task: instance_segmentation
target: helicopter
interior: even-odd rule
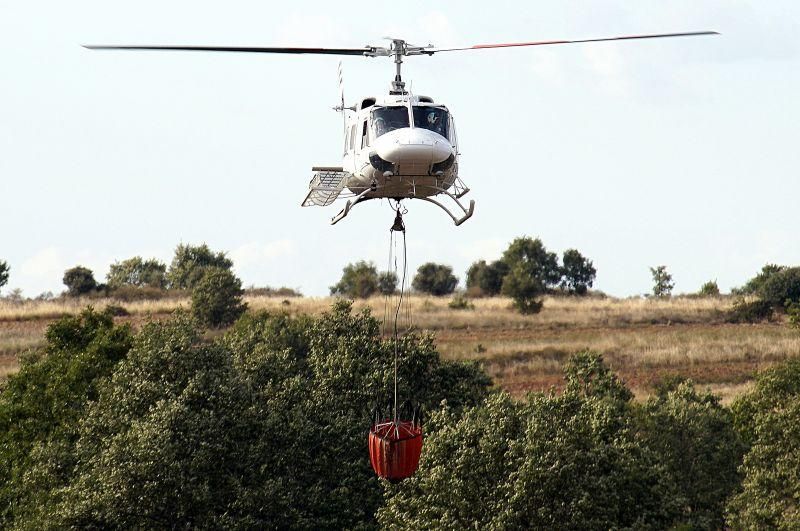
[[[334,225],[349,214],[354,206],[370,199],[386,198],[398,202],[408,199],[420,199],[434,204],[444,210],[458,227],[474,214],[475,200],[465,206],[461,200],[470,190],[459,176],[459,151],[454,118],[449,109],[429,96],[414,95],[407,89],[401,73],[404,57],[460,51],[663,38],[717,35],[717,31],[694,31],[688,32],[634,35],[583,39],[484,44],[458,47],[437,48],[431,44],[420,46],[413,45],[402,39],[389,37],[389,46],[365,46],[361,48],[263,47],[196,46],[178,45],[83,45],[89,49],[192,51],[332,55],[394,58],[395,72],[388,95],[381,97],[372,96],[361,98],[355,105],[345,106],[341,67],[339,62],[339,104],[333,109],[343,114],[343,153],[341,166],[314,166],[308,192],[301,206],[329,206],[339,198],[348,198],[342,210],[330,220]],[[450,199],[457,209],[455,213],[439,200],[440,195]]]

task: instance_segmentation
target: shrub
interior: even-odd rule
[[[750,392],[736,400],[732,406],[736,425],[749,447],[741,469],[744,477],[740,491],[731,498],[727,507],[728,525],[734,529],[796,529],[800,527],[800,506],[798,502],[798,471],[800,467],[800,360],[792,359],[758,374],[755,386]]]
[[[167,275],[168,286],[172,289],[191,289],[203,278],[205,268],[213,267],[230,270],[234,264],[223,252],[213,253],[206,244],[201,245],[197,246],[180,244],[177,247]]]
[[[761,285],[757,293],[762,300],[769,303],[776,309],[783,309],[786,303],[800,302],[800,267],[793,267],[789,268],[784,268],[770,275]]]
[[[487,264],[485,260],[481,260],[472,264],[467,272],[466,287],[469,292],[487,296],[492,296],[497,295],[501,292],[503,280],[508,271],[508,265],[500,259]]]
[[[561,279],[561,269],[558,263],[558,256],[554,253],[547,251],[540,239],[532,239],[528,237],[521,237],[513,240],[503,255],[502,260],[510,271],[519,266],[530,276],[535,277],[544,288],[551,289],[558,285]]]
[[[350,305],[342,302],[321,317],[247,314],[217,340],[204,340],[194,322],[182,313],[167,322],[147,324],[137,336],[133,347],[71,434],[76,443],[64,457],[53,445],[45,445],[28,477],[51,478],[46,493],[45,502],[12,523],[16,528],[108,528],[321,529],[375,528],[374,513],[383,501],[383,487],[370,468],[364,437],[373,400],[392,389],[394,344],[381,338],[379,323],[367,313],[352,314]],[[410,334],[399,341],[400,392],[433,411],[444,399],[456,412],[485,398],[489,381],[475,364],[441,361],[429,336]]]
[[[286,287],[273,288],[271,287],[257,287],[252,286],[245,288],[245,294],[249,296],[280,297],[302,297],[302,293],[297,289]]]
[[[658,456],[659,462],[665,465],[684,500],[681,506],[682,514],[679,518],[679,528],[696,529],[725,529],[724,515],[725,501],[738,487],[740,479],[737,469],[744,452],[744,446],[734,427],[732,415],[711,392],[698,393],[690,380],[674,380],[660,388],[657,394],[641,406],[640,433],[646,446]]]
[[[107,285],[112,289],[124,286],[145,287],[163,289],[166,285],[166,265],[155,259],[151,259],[144,261],[141,257],[137,256],[126,260],[112,264],[107,275]]]
[[[448,304],[448,308],[456,310],[474,310],[474,304],[470,302],[468,298],[462,294],[458,292],[451,300]]]
[[[88,294],[96,290],[98,287],[97,283],[93,276],[93,272],[89,269],[81,266],[77,266],[65,271],[63,278],[63,282],[68,290],[68,295],[74,297]]]
[[[351,298],[366,298],[372,295],[378,291],[378,273],[375,265],[362,260],[353,264],[349,264],[343,268],[343,273],[339,282],[330,288],[331,295],[340,295]]]
[[[533,276],[524,264],[518,264],[504,277],[502,293],[512,298],[514,307],[523,314],[534,314],[539,312],[544,304],[539,297],[547,292],[543,283],[535,276]]]
[[[10,269],[6,261],[0,260],[0,289],[7,284],[9,277]]]
[[[743,287],[735,290],[736,294],[743,295],[754,295],[758,293],[765,282],[774,274],[786,269],[785,266],[781,266],[773,264],[766,264],[756,276],[748,281]]]
[[[246,304],[242,302],[243,291],[241,286],[241,282],[230,270],[213,267],[207,267],[204,275],[192,290],[191,301],[192,315],[202,324],[216,328],[228,326],[241,316],[246,309]]]
[[[654,284],[653,287],[653,295],[656,297],[669,297],[674,286],[673,278],[667,271],[665,265],[661,265],[654,268],[650,268],[651,273]]]
[[[743,299],[738,299],[727,313],[725,320],[729,323],[755,323],[770,319],[774,312],[771,302],[760,300],[747,301]]]
[[[598,364],[598,358],[588,355],[575,360],[575,385],[561,396],[534,394],[520,404],[503,393],[494,394],[478,407],[469,408],[461,416],[447,410],[434,413],[428,425],[428,435],[418,472],[400,485],[387,487],[387,503],[379,512],[379,521],[384,527],[464,529],[667,529],[678,515],[678,494],[656,456],[637,440],[624,387]],[[580,374],[588,375],[591,381],[580,381]]]
[[[378,279],[377,283],[379,292],[384,295],[389,295],[394,294],[397,288],[398,280],[397,275],[393,272],[388,271],[386,272],[382,272],[378,275]]]
[[[717,283],[714,279],[713,281],[709,281],[703,284],[698,292],[698,296],[703,297],[716,297],[720,296],[720,291]]]
[[[117,305],[109,305],[104,309],[104,313],[110,316],[115,317],[129,316],[131,314],[124,307]]]
[[[453,274],[452,267],[445,265],[432,263],[428,262],[420,266],[412,282],[412,286],[416,291],[433,295],[438,296],[446,295],[452,293],[458,283],[458,279]]]
[[[576,249],[569,249],[563,253],[561,272],[563,276],[561,283],[561,287],[571,293],[579,295],[585,295],[592,286],[596,275],[596,270],[593,265],[592,261],[584,257]]]

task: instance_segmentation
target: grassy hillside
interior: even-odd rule
[[[670,374],[685,375],[710,388],[727,400],[746,389],[757,370],[789,357],[800,356],[800,334],[782,323],[746,324],[726,324],[723,315],[732,302],[724,298],[622,299],[604,298],[547,298],[542,313],[524,317],[510,309],[510,300],[503,298],[476,299],[473,309],[455,310],[448,307],[449,297],[440,298],[411,296],[404,305],[401,322],[405,327],[410,319],[414,327],[434,331],[440,351],[446,359],[479,359],[496,382],[514,394],[562,386],[562,366],[569,354],[586,348],[603,354],[607,361],[640,396],[647,395],[655,382]],[[0,377],[16,371],[18,355],[41,343],[46,325],[60,315],[76,313],[88,304],[100,309],[110,304],[123,306],[131,315],[117,318],[138,325],[151,317],[163,317],[178,307],[189,307],[188,299],[175,299],[126,303],[112,300],[97,299],[90,301],[72,300],[14,303],[0,300]],[[330,308],[332,298],[311,298],[247,297],[251,309],[318,314]],[[356,302],[356,310],[368,306],[379,319],[392,314],[392,308],[383,297]]]

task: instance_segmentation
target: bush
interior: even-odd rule
[[[458,279],[453,274],[452,267],[445,265],[432,263],[428,262],[420,266],[412,282],[412,286],[416,291],[436,296],[441,296],[449,294],[453,292],[458,283]]]
[[[570,293],[581,295],[585,295],[592,286],[596,275],[596,270],[593,265],[592,261],[584,257],[576,249],[568,249],[563,255],[561,272],[563,276],[561,283],[561,287]]]
[[[138,335],[133,347],[70,434],[75,443],[67,447],[44,444],[27,476],[49,480],[28,486],[45,503],[24,506],[8,527],[29,528],[151,529],[156,528],[275,529],[375,529],[374,513],[383,501],[383,487],[370,468],[364,436],[370,420],[369,410],[376,397],[386,397],[392,386],[394,344],[381,338],[380,324],[367,313],[352,314],[350,305],[342,302],[320,317],[247,314],[217,340],[204,340],[194,322],[182,313],[167,322],[147,324]],[[444,400],[457,412],[484,399],[489,381],[476,365],[442,361],[434,349],[432,337],[413,334],[399,340],[400,392],[432,411]]]
[[[800,467],[800,360],[793,359],[758,374],[754,389],[734,402],[732,407],[736,424],[743,438],[750,445],[740,472],[744,475],[740,491],[731,498],[727,507],[728,525],[734,529],[800,529],[800,506],[798,502],[798,471]]]
[[[482,260],[472,264],[467,272],[466,283],[467,290],[471,293],[488,296],[493,296],[497,295],[501,292],[503,280],[508,272],[508,265],[500,259],[489,264],[486,261]]]
[[[126,260],[112,264],[107,275],[107,285],[112,289],[118,288],[123,286],[144,287],[162,289],[166,287],[166,265],[155,259],[151,259],[144,261],[141,257],[137,256]]]
[[[9,277],[10,269],[6,261],[0,260],[0,289],[7,284]]]
[[[167,281],[170,289],[193,289],[203,276],[206,268],[213,267],[228,270],[232,269],[233,263],[223,252],[213,253],[206,244],[201,245],[197,246],[180,244],[177,247],[167,275]]]
[[[331,295],[340,295],[351,298],[367,298],[378,291],[378,273],[375,265],[362,260],[354,264],[349,264],[343,268],[343,273],[339,282],[330,288]]]
[[[534,394],[521,404],[503,393],[496,393],[478,407],[470,408],[462,416],[446,410],[434,414],[428,425],[425,447],[417,474],[400,485],[387,487],[387,503],[379,512],[379,520],[383,527],[465,529],[667,529],[679,515],[679,497],[670,478],[653,453],[639,442],[632,426],[633,420],[627,398],[632,395],[604,367],[596,356],[586,355],[572,361],[574,385],[561,396]]]
[[[773,264],[766,264],[756,276],[748,281],[744,286],[738,289],[734,290],[736,294],[743,295],[754,295],[758,293],[765,282],[774,274],[786,269],[785,266],[781,266]]]
[[[784,268],[770,275],[761,285],[757,293],[762,300],[769,303],[776,309],[783,309],[787,303],[795,303],[800,302],[800,267],[792,267],[790,268]]]
[[[68,290],[68,295],[74,297],[88,294],[98,289],[97,283],[93,276],[93,272],[89,269],[81,266],[76,266],[64,272],[63,281]]]
[[[504,277],[502,293],[512,298],[514,307],[521,313],[526,315],[538,313],[541,309],[543,305],[540,296],[544,295],[547,291],[543,283],[536,277],[531,275],[524,264],[518,264]]]
[[[302,297],[302,293],[296,289],[285,287],[276,288],[268,287],[257,287],[251,286],[245,289],[245,294],[249,296],[280,297]]]
[[[558,263],[558,256],[554,253],[547,251],[540,239],[532,239],[528,237],[523,237],[513,240],[503,255],[502,261],[506,264],[509,271],[520,265],[529,276],[535,277],[539,283],[548,290],[557,286],[561,280],[561,269]]]
[[[213,267],[207,267],[203,276],[192,291],[192,315],[202,324],[216,328],[229,326],[245,312],[247,306],[242,301],[243,292],[240,281],[230,270]]]
[[[653,289],[653,295],[660,298],[665,297],[669,297],[674,286],[673,278],[667,271],[665,265],[661,265],[654,268],[650,267],[650,270],[654,284]]]
[[[378,279],[377,283],[379,292],[384,295],[389,295],[394,294],[397,288],[398,280],[397,275],[393,272],[388,271],[386,272],[382,272],[378,275]]]
[[[720,296],[720,291],[717,283],[714,279],[714,281],[709,281],[703,284],[698,292],[698,296],[703,297],[716,297]]]
[[[448,308],[456,310],[474,310],[474,304],[470,302],[468,298],[460,293],[454,296],[448,304]]]
[[[743,299],[739,299],[734,304],[725,317],[726,322],[731,323],[756,323],[771,319],[774,311],[771,303],[766,301],[761,300],[747,301]]]

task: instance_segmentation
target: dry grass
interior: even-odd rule
[[[405,304],[416,328],[436,331],[438,349],[446,359],[479,360],[498,384],[515,394],[563,386],[562,366],[571,353],[583,350],[599,351],[640,397],[647,396],[655,382],[667,374],[678,374],[690,377],[700,384],[709,387],[727,400],[746,389],[756,371],[770,364],[800,354],[800,334],[779,323],[752,325],[725,324],[722,318],[733,302],[725,298],[624,299],[546,298],[542,313],[524,317],[513,310],[507,298],[474,299],[474,310],[455,310],[448,308],[449,298],[410,296]],[[46,325],[58,316],[78,313],[89,303],[99,310],[111,304],[124,306],[132,316],[124,320],[140,322],[147,316],[163,317],[179,307],[189,308],[189,299],[170,299],[124,303],[111,299],[94,299],[90,301],[64,300],[16,304],[0,300],[0,378],[16,370],[16,359],[20,352],[41,344]],[[245,299],[252,310],[318,314],[330,309],[333,298],[249,296]],[[383,297],[354,302],[355,309],[369,308],[379,320],[392,312]]]

